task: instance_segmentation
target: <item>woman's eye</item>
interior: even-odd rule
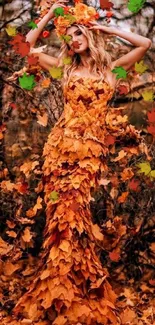
[[[82,32],[80,31],[78,31],[77,34],[78,35],[82,34]]]

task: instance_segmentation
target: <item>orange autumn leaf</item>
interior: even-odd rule
[[[42,208],[42,204],[41,204],[43,200],[40,196],[37,198],[37,201],[34,207],[33,208],[34,211],[37,212],[37,210]]]
[[[112,161],[116,161],[115,162],[120,160],[126,156],[128,154],[123,150],[121,150],[116,158],[112,159]]]
[[[122,171],[124,172],[120,172],[122,173],[120,174],[123,181],[124,180],[125,181],[131,178],[134,174],[132,170],[132,168],[126,168]]]
[[[121,319],[123,325],[128,324],[132,324],[136,318],[136,315],[133,309],[132,311],[131,309],[127,307],[120,315]]]
[[[37,198],[37,201],[35,205],[33,205],[35,206],[26,211],[26,216],[30,217],[30,218],[36,215],[37,211],[38,210],[42,208],[42,204],[41,204],[43,200],[40,196]]]
[[[104,238],[103,234],[102,234],[100,229],[98,225],[96,224],[92,225],[91,226],[92,232],[94,236],[97,240],[103,240]]]
[[[13,245],[10,245],[6,242],[0,237],[0,255],[5,255],[11,251],[13,247]]]
[[[6,222],[8,226],[8,227],[13,229],[16,225],[13,221],[7,220]]]
[[[29,243],[31,240],[32,239],[32,235],[29,228],[27,226],[24,230],[24,232],[22,236],[23,241],[27,243]]]
[[[70,247],[71,247],[71,243],[69,241],[65,240],[64,239],[60,245],[59,244],[59,249],[60,249],[65,252],[68,252]]]
[[[13,183],[9,180],[5,181],[5,180],[1,182],[1,188],[5,191],[13,191],[14,188],[15,190],[16,184]]]
[[[20,166],[20,171],[21,171],[26,175],[24,176],[28,177],[30,176],[30,172],[34,170],[37,165],[38,167],[39,163],[38,161],[28,161],[30,162],[25,162],[24,164]]]
[[[127,197],[129,193],[128,190],[127,192],[123,192],[121,196],[118,197],[118,202],[120,203],[124,203],[125,202]]]
[[[9,276],[13,274],[16,270],[20,269],[21,266],[17,263],[18,264],[13,264],[12,262],[8,261],[6,261],[4,265],[4,268],[3,268],[5,275],[8,275]]]
[[[44,88],[48,88],[51,82],[50,78],[47,78],[43,80],[41,84],[42,87]]]
[[[36,212],[32,209],[34,208],[30,208],[30,209],[26,211],[26,216],[30,218],[34,217],[36,214]]]
[[[17,233],[13,231],[6,231],[6,232],[10,238],[11,237],[16,238],[17,237]]]

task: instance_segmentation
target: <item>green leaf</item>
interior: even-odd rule
[[[123,67],[119,66],[120,67],[115,67],[112,71],[112,72],[117,74],[116,79],[122,78],[126,79],[127,75],[127,72]]]
[[[127,7],[131,12],[136,13],[141,9],[144,4],[146,0],[130,0],[127,5]]]
[[[70,14],[66,14],[65,17],[68,21],[69,19],[70,24],[74,23],[75,21],[76,23],[76,19],[72,14],[68,13]]]
[[[58,8],[54,9],[54,11],[53,11],[56,17],[60,16],[64,16],[64,9],[61,7],[56,7]]]
[[[57,201],[59,197],[59,193],[55,191],[52,191],[49,196],[50,200],[54,201],[53,202]]]
[[[149,162],[143,162],[145,163],[140,163],[136,165],[141,169],[137,172],[140,173],[145,173],[143,174],[148,175],[151,171],[151,167]]]
[[[20,86],[25,89],[30,90],[32,90],[36,84],[34,81],[35,76],[33,75],[29,75],[31,76],[26,75],[26,73],[24,73],[23,76],[18,78],[19,80]]]
[[[61,35],[61,39],[67,41],[65,42],[69,42],[72,38],[72,36],[70,35]]]
[[[28,27],[31,27],[33,29],[38,28],[38,25],[32,21],[28,23]]]

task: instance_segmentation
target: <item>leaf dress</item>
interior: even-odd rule
[[[115,325],[120,324],[119,313],[116,304],[117,297],[110,284],[110,276],[107,270],[102,266],[99,256],[100,248],[104,246],[103,234],[98,225],[93,223],[90,208],[91,194],[100,184],[101,178],[110,178],[114,171],[110,169],[110,161],[112,165],[121,168],[119,172],[124,170],[129,159],[144,151],[139,132],[127,121],[127,116],[122,114],[124,108],[111,108],[108,104],[114,93],[114,89],[104,81],[100,81],[85,77],[76,79],[73,75],[68,85],[63,88],[65,102],[63,113],[51,131],[43,150],[44,162],[43,166],[44,182],[44,198],[46,205],[46,224],[43,235],[44,239],[42,249],[40,253],[40,267],[28,291],[19,300],[13,310],[14,320],[12,324],[37,324],[46,325],[50,324],[59,325],[88,324],[93,325],[101,324],[106,325],[111,324]],[[123,146],[123,141],[127,141],[133,138],[133,143]],[[25,319],[25,323],[20,320]]]

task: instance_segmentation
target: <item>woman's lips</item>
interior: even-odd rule
[[[83,43],[78,43],[78,48],[73,46],[73,43],[72,46],[75,50],[77,48],[78,49],[82,44]]]

